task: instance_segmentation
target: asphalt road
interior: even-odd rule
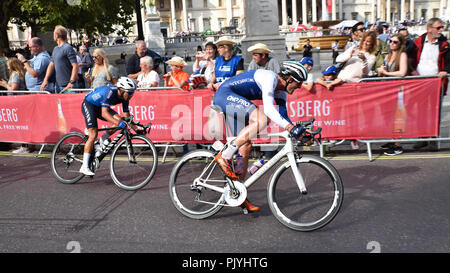
[[[449,183],[450,149],[438,152],[411,152],[395,157],[376,156],[375,161],[370,162],[364,153],[340,155],[327,154],[338,170],[344,182],[345,194],[343,206],[337,217],[327,226],[317,231],[306,233],[293,231],[280,224],[272,215],[267,203],[266,190],[268,175],[249,189],[249,198],[261,207],[261,212],[245,216],[238,208],[224,208],[217,215],[205,220],[191,220],[180,214],[171,203],[168,190],[168,179],[175,160],[160,164],[152,181],[142,190],[135,192],[122,191],[111,180],[107,164],[103,164],[93,179],[85,178],[76,184],[70,185],[61,184],[52,176],[48,153],[35,159],[34,155],[13,155],[8,152],[0,152],[0,252],[6,253],[15,252],[49,252],[53,253],[78,252],[86,253],[107,252],[194,253],[326,253],[347,252],[356,253],[383,252],[450,252],[450,190]]]

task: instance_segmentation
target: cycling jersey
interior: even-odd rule
[[[109,107],[112,105],[122,103],[122,112],[129,112],[128,106],[129,102],[118,97],[118,90],[117,86],[111,85],[94,88],[94,90],[86,95],[84,100],[82,104],[82,112],[84,116],[87,128],[98,128],[97,119],[106,120],[102,117],[101,108],[104,107],[108,108],[109,113],[114,116],[118,113]]]
[[[109,107],[117,104],[122,103],[123,112],[129,112],[128,106],[129,102],[125,100],[120,99],[118,96],[118,87],[113,85],[106,86],[102,86],[95,89],[91,92],[86,95],[85,100],[96,106],[103,107]]]
[[[246,71],[229,79],[220,86],[214,97],[214,104],[220,107],[227,116],[231,126],[234,136],[245,126],[248,125],[249,114],[258,107],[249,100],[263,100],[264,114],[273,121],[283,128],[292,123],[288,117],[286,101],[287,95],[286,91],[282,90],[275,90],[278,82],[278,74],[268,70],[254,70]],[[278,110],[274,105],[274,101],[278,107]],[[239,124],[234,124],[236,120]],[[237,125],[242,128],[236,128]]]

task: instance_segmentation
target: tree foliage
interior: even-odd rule
[[[9,20],[19,25],[24,24],[31,27],[35,35],[37,30],[48,31],[52,31],[56,25],[62,25],[69,29],[86,34],[90,36],[94,34],[109,34],[115,32],[120,35],[126,35],[133,24],[132,19],[135,6],[135,0],[81,0],[80,4],[72,6],[67,3],[66,0],[0,0],[2,11],[0,11],[2,18],[0,24],[0,33],[6,33],[6,27]]]

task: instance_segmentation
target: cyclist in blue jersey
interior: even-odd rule
[[[89,163],[91,152],[98,135],[98,128],[97,119],[107,121],[118,127],[123,128],[127,125],[116,111],[110,108],[109,106],[121,103],[125,118],[130,116],[128,107],[129,101],[132,97],[136,88],[136,84],[131,78],[125,77],[120,77],[118,80],[117,85],[111,85],[98,87],[88,94],[86,96],[82,104],[82,112],[84,116],[89,138],[86,143],[84,148],[83,163],[79,171],[85,175],[92,176],[95,174],[89,167]],[[105,131],[100,140],[100,144],[103,144],[115,130]]]
[[[214,97],[214,105],[219,106],[226,116],[231,129],[236,138],[228,144],[227,148],[216,156],[215,159],[226,175],[232,179],[237,180],[243,180],[245,177],[250,153],[252,146],[250,140],[257,135],[258,132],[265,128],[268,122],[268,118],[277,123],[281,128],[290,131],[291,135],[298,139],[304,134],[305,128],[298,126],[294,126],[288,117],[286,99],[288,94],[292,94],[296,89],[301,87],[302,82],[306,80],[308,75],[308,71],[303,65],[298,62],[292,61],[284,61],[279,74],[268,70],[252,70],[244,72],[229,79],[220,86]],[[243,158],[243,167],[244,173],[238,177],[232,170],[232,157],[238,151]],[[244,204],[249,211],[259,211],[258,207],[251,205],[247,199]],[[263,100],[264,111],[262,111],[250,100]],[[279,108],[275,107],[274,102]]]

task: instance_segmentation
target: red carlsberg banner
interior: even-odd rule
[[[287,107],[289,118],[294,122],[315,117],[317,126],[322,127],[322,137],[332,139],[361,139],[418,137],[437,136],[439,127],[440,78],[430,78],[428,79],[419,79],[358,83],[347,83],[329,90],[316,83],[312,90],[298,89],[292,95],[288,95]],[[77,94],[35,94],[11,96],[0,96],[0,141],[39,143],[55,143],[64,134],[71,131],[85,132],[84,118],[81,112],[81,104],[86,94]],[[162,91],[137,91],[130,102],[130,111],[138,122],[145,124],[152,122],[152,129],[148,137],[155,142],[211,142],[215,141],[209,134],[208,120],[213,93],[208,90],[194,90],[190,92],[184,92],[172,90]],[[274,132],[280,129],[277,124],[270,122],[267,128],[261,133]],[[120,114],[123,114],[121,104],[111,107]],[[110,127],[107,122],[99,121],[99,127]],[[222,131],[220,135],[224,136],[224,126]],[[255,101],[260,106],[262,101]]]

